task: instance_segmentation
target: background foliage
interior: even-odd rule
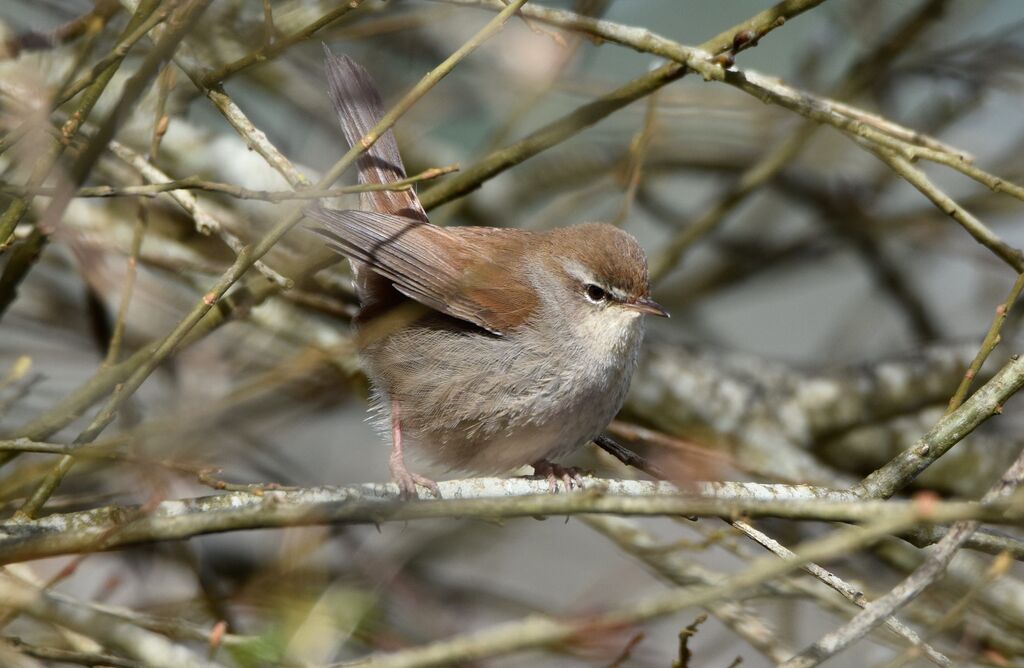
[[[1024,590],[1018,485],[1023,474],[1017,404],[1003,405],[1024,382],[1020,342],[1024,117],[1021,113],[1022,9],[1017,2],[816,0],[701,2],[586,0],[525,4],[518,15],[500,1],[7,0],[0,8],[0,439],[0,606],[0,664],[324,666],[364,658],[360,665],[817,665],[1024,665]],[[592,447],[575,462],[597,472],[580,494],[552,496],[541,480],[457,480],[442,484],[444,500],[403,505],[383,483],[387,448],[364,421],[366,388],[348,331],[355,305],[346,270],[304,227],[300,209],[318,195],[352,205],[350,161],[326,96],[320,41],[364,63],[385,96],[409,172],[435,223],[544,228],[589,220],[613,221],[636,235],[649,253],[656,297],[674,316],[652,333],[626,409],[609,431],[668,481],[659,484]]]

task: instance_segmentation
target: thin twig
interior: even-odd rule
[[[973,237],[1019,273],[1024,273],[1024,252],[1011,246],[1000,238],[989,228],[931,182],[921,170],[912,165],[908,159],[894,152],[872,147],[872,152],[881,160],[928,198],[937,207],[956,221]]]
[[[246,142],[248,146],[254,150],[274,169],[280,173],[291,186],[296,188],[310,185],[310,181],[269,139],[266,134],[257,128],[231,98],[218,86],[209,87],[203,84],[204,73],[200,67],[178,57],[173,60],[199,90],[203,92],[206,96],[233,128]],[[163,26],[158,26],[151,31],[151,38],[155,41],[162,40],[164,32]],[[128,9],[133,9],[139,0],[120,0]]]
[[[210,88],[218,85],[228,78],[256,64],[270,60],[283,51],[298,43],[306,40],[322,29],[331,25],[359,6],[362,0],[347,0],[335,8],[321,16],[306,26],[289,35],[276,39],[272,42],[266,41],[259,49],[217,69],[206,73],[199,80],[203,87]]]
[[[96,63],[88,73],[65,88],[57,97],[53,108],[60,107],[90,85],[109,67],[120,63],[130,51],[134,45],[156,26],[162,23],[167,17],[176,2],[169,0],[164,0],[158,9],[122,39],[118,43],[110,52]]]
[[[948,403],[947,413],[954,411],[963,403],[973,381],[980,372],[985,362],[993,350],[1001,341],[1000,331],[1009,313],[1024,287],[1024,272],[1017,279],[1011,289],[1005,301],[996,308],[992,323],[982,342],[978,352],[968,367],[960,384]]]
[[[237,256],[246,245],[238,236],[228,229],[202,206],[197,198],[186,189],[172,189],[168,191],[172,199],[193,218],[200,234],[216,233]],[[118,142],[110,141],[109,148],[115,155],[138,171],[146,181],[161,183],[170,181],[169,177],[145,158]],[[280,287],[286,289],[292,285],[292,281],[262,262],[255,262],[254,267],[269,280]]]
[[[103,365],[108,366],[117,362],[119,358],[127,320],[127,314],[131,302],[137,271],[138,260],[143,240],[148,223],[148,211],[145,204],[140,201],[137,206],[136,221],[133,230],[132,242],[127,260],[125,273],[121,288],[121,297]]]
[[[81,188],[76,191],[74,196],[88,198],[131,197],[154,197],[160,194],[181,190],[196,190],[226,194],[235,198],[274,202],[279,202],[337,197],[348,194],[378,191],[408,191],[416,184],[458,171],[460,166],[453,164],[445,166],[430,168],[408,178],[388,183],[355,185],[335,188],[274,191],[250,189],[227,183],[209,181],[195,176],[182,179],[160,181],[140,186],[98,186]],[[51,196],[56,192],[55,188],[42,187],[30,192],[25,188],[8,184],[0,184],[0,192],[18,195]],[[156,176],[159,172],[154,168],[150,173]],[[123,147],[123,145],[112,143],[112,147]],[[123,155],[138,155],[124,151]]]

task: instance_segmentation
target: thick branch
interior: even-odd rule
[[[52,515],[29,522],[15,522],[0,526],[0,563],[64,554],[109,549],[147,542],[182,539],[205,534],[239,530],[333,523],[373,523],[444,517],[527,517],[589,513],[701,516],[734,519],[744,517],[775,517],[821,521],[866,522],[877,516],[910,511],[914,502],[861,500],[851,493],[799,485],[771,485],[756,483],[716,482],[699,484],[698,495],[681,495],[675,486],[662,482],[586,479],[583,492],[553,495],[544,480],[483,478],[439,483],[443,499],[403,503],[394,484],[369,484],[340,488],[327,487],[290,490],[267,489],[164,502],[148,513],[138,506],[109,506],[86,511]],[[963,519],[977,519],[992,522],[1022,523],[1018,516],[1006,516],[1003,504],[983,506],[972,502],[948,502],[935,505],[924,523],[947,523]]]

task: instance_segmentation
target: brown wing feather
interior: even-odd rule
[[[522,246],[530,240],[530,233],[514,230],[503,230],[496,236],[481,228],[453,228],[449,230],[419,220],[375,212],[351,210],[338,211],[317,207],[306,212],[324,226],[317,231],[327,239],[328,246],[390,281],[399,292],[435,310],[472,323],[498,334],[503,334],[522,324],[536,306],[535,290],[525,283],[519,261],[522,256]]]
[[[349,146],[353,146],[375,126],[384,115],[381,97],[371,77],[363,67],[347,56],[335,56],[324,44],[326,72],[330,99],[337,113],[342,131]],[[377,184],[394,182],[407,177],[392,130],[387,130],[371,147],[358,158],[357,164],[360,184]],[[364,208],[426,221],[427,217],[414,190],[380,191],[363,193],[362,200]]]

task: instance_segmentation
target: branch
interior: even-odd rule
[[[923,159],[946,165],[993,190],[1024,200],[1024,188],[972,165],[967,154],[911,129],[899,125],[879,116],[830,99],[813,95],[786,85],[778,80],[749,70],[740,71],[704,47],[689,47],[644,29],[579,15],[568,11],[546,10],[537,13],[535,17],[552,24],[667,58],[698,73],[707,81],[719,81],[738,88],[762,101],[786,108],[819,123],[833,126],[863,145],[867,141],[870,151],[886,150],[907,161]],[[977,237],[979,229],[991,242],[986,244],[1020,273],[1024,268],[1024,255],[998,238],[979,221],[973,220],[968,230]],[[732,205],[726,200],[721,214],[713,210],[709,212],[707,225],[713,225]],[[668,257],[655,266],[656,275],[663,275],[672,259]],[[492,4],[479,2],[479,6],[494,8]],[[966,218],[960,216],[954,218],[963,225]],[[744,192],[740,188],[735,197],[742,197]],[[774,168],[770,162],[765,164],[766,169]]]
[[[911,506],[902,511],[877,518],[868,526],[842,529],[822,538],[806,542],[796,549],[794,559],[780,560],[772,554],[756,560],[745,571],[711,586],[690,587],[649,596],[610,612],[575,618],[556,618],[545,615],[533,615],[520,620],[497,625],[480,631],[397,652],[369,656],[357,665],[375,668],[408,668],[446,664],[455,661],[469,661],[568,641],[582,633],[591,632],[601,633],[670,614],[694,606],[701,606],[733,596],[776,579],[798,568],[809,561],[824,561],[870,545],[884,535],[901,531],[931,516],[925,509]]]
[[[73,604],[65,598],[53,596],[49,592],[22,584],[9,576],[0,578],[0,605],[6,608],[15,608],[34,617],[66,627],[115,646],[146,665],[161,668],[216,668],[219,664],[201,658],[183,646],[172,643],[162,636],[127,623],[123,619],[83,606]]]
[[[882,619],[887,627],[897,635],[905,639],[911,644],[911,648],[922,652],[937,665],[947,667],[953,666],[951,660],[923,641],[917,633],[894,616],[889,616]],[[808,562],[803,569],[859,607],[864,608],[868,605],[863,593],[832,572],[812,562]],[[745,522],[738,521],[731,524],[766,549],[783,559],[791,559],[795,556],[793,552],[771,537]]]
[[[76,134],[81,124],[88,118],[100,96],[106,88],[121,64],[121,60],[115,60],[106,67],[88,87],[86,94],[80,99],[67,123],[62,128],[62,139],[69,140]],[[67,141],[54,141],[43,155],[35,163],[28,181],[29,187],[37,187],[44,182],[67,146]],[[16,226],[28,209],[30,201],[25,198],[18,198],[7,207],[0,219],[0,250],[5,247]],[[148,0],[133,14],[121,37],[128,35],[151,16],[158,4],[154,0]]]
[[[998,374],[973,394],[960,408],[946,415],[912,447],[869,475],[851,490],[863,497],[888,498],[911,482],[930,465],[987,419],[1002,412],[1004,403],[1024,385],[1024,358],[1014,355]]]
[[[641,562],[661,578],[677,586],[714,585],[722,582],[723,577],[706,569],[695,562],[691,555],[668,549],[638,523],[627,518],[610,516],[584,515],[579,518],[582,522],[610,539],[618,547]],[[706,609],[714,615],[734,632],[776,664],[790,657],[793,653],[779,637],[777,631],[738,602],[720,601],[707,604]]]
[[[357,8],[363,0],[348,0],[339,6],[321,16],[314,21],[300,29],[286,36],[279,38],[244,56],[215,70],[205,73],[200,80],[202,85],[207,88],[212,88],[231,76],[256,64],[270,60],[288,48],[311,37],[320,30],[329,26],[352,10]]]
[[[229,531],[335,523],[366,524],[443,517],[511,518],[588,513],[634,515],[676,515],[733,519],[743,517],[773,517],[819,521],[866,522],[878,516],[908,512],[916,505],[909,501],[861,500],[849,492],[807,486],[728,482],[700,483],[697,495],[684,495],[670,483],[587,478],[581,492],[552,495],[544,480],[483,478],[439,483],[442,498],[403,503],[394,484],[373,483],[341,488],[267,489],[163,502],[149,512],[140,506],[111,506],[0,525],[0,564],[62,554],[110,549],[154,541],[173,540]],[[979,505],[973,502],[945,502],[935,504],[924,524],[943,524],[965,519],[1014,524],[1024,523],[1022,517],[1006,515],[1006,504]]]
[[[73,196],[81,198],[154,197],[163,193],[195,190],[225,194],[236,198],[272,202],[329,198],[356,193],[380,191],[406,191],[412,189],[415,184],[458,171],[458,164],[429,168],[405,179],[384,183],[372,183],[325,189],[312,189],[275,191],[251,189],[227,183],[216,182],[194,177],[172,180],[146,161],[138,162],[133,157],[142,157],[117,142],[111,142],[111,147],[117,155],[133,166],[146,165],[144,176],[151,183],[144,185],[116,187],[107,185],[79,188]],[[20,186],[0,183],[0,192],[17,195],[52,196],[57,188],[42,187],[32,191]],[[212,230],[208,220],[197,221],[200,233],[209,234]]]
[[[893,589],[870,604],[849,622],[812,644],[783,664],[783,668],[811,668],[833,656],[864,636],[889,616],[915,598],[944,573],[949,563],[966,541],[978,528],[979,523],[972,521],[957,523],[928,556],[924,563]],[[1024,450],[1018,459],[1005,474],[982,499],[983,503],[1007,497],[1024,481]]]
[[[774,178],[802,152],[820,126],[810,121],[806,121],[801,126],[766,152],[740,175],[714,205],[695,218],[689,225],[662,245],[658,255],[651,262],[651,281],[657,282],[676,266],[688,248],[715,229],[750,195]],[[913,12],[874,47],[869,54],[853,62],[840,78],[841,83],[832,91],[832,96],[841,99],[853,96],[875,81],[878,71],[890,63],[894,56],[911,45],[937,15],[940,8],[947,0],[930,0]]]
[[[185,190],[175,190],[170,193],[171,198],[194,219],[198,232],[205,234],[216,233],[237,256],[246,248],[244,242],[206,210],[192,193]],[[116,141],[110,141],[109,148],[116,156],[139,172],[145,180],[151,183],[171,180],[166,174],[157,168],[144,157]],[[285,288],[291,287],[292,282],[262,262],[257,260],[253,266],[269,280],[280,287]]]
[[[669,63],[633,80],[596,100],[547,125],[521,140],[491,153],[456,177],[421,194],[420,199],[425,209],[429,210],[479,188],[485,181],[506,170],[569,138],[625,106],[684,76],[688,61],[684,58],[677,63]],[[698,49],[688,49],[687,55],[710,57],[731,51],[734,47],[735,35],[746,31],[762,36],[783,25],[786,21],[820,4],[824,0],[785,0],[707,41]],[[582,25],[606,22],[564,11]],[[528,5],[522,9],[526,16],[535,16],[534,7]],[[501,2],[486,6],[495,10],[504,6]],[[559,26],[576,29],[576,25]],[[601,35],[601,39],[617,40]]]

